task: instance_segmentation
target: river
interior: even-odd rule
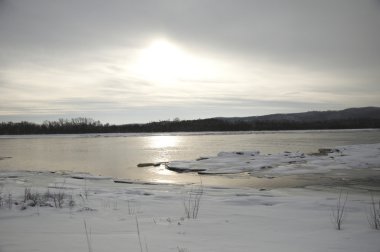
[[[262,153],[274,153],[286,151],[301,151],[307,153],[315,152],[320,148],[357,144],[380,143],[380,129],[371,130],[334,130],[312,131],[289,131],[237,132],[168,133],[164,134],[97,134],[61,135],[0,136],[0,166],[0,170],[5,171],[23,170],[44,171],[59,171],[64,170],[80,172],[88,172],[94,174],[124,179],[166,183],[180,183],[199,182],[199,176],[194,174],[180,174],[166,170],[164,166],[138,168],[137,163],[160,162],[178,160],[191,160],[203,156],[213,156],[222,151],[248,151],[258,150]],[[205,179],[210,184],[221,186],[225,185],[236,184],[244,186],[254,185],[259,186],[264,182],[255,178],[250,178],[238,176],[211,176]]]

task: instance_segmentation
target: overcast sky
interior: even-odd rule
[[[16,121],[25,120],[39,122],[61,118],[90,117],[103,122],[118,123],[146,122],[176,118],[192,119],[223,116],[245,116],[318,110],[333,110],[351,107],[380,106],[380,0],[374,0],[256,0],[183,0],[162,1],[91,0],[0,0],[0,121]]]

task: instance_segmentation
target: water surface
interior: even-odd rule
[[[96,134],[74,135],[47,135],[25,136],[0,136],[0,157],[12,157],[0,160],[0,170],[35,170],[50,171],[69,170],[126,179],[159,182],[178,183],[199,182],[199,176],[192,174],[179,174],[166,170],[163,166],[138,168],[137,163],[158,162],[177,160],[191,160],[203,156],[213,156],[222,151],[249,151],[258,150],[264,153],[274,153],[286,151],[301,151],[307,153],[316,152],[318,148],[357,144],[380,143],[380,130],[330,130],[326,131],[301,131],[253,132],[195,133],[145,134]],[[235,176],[210,176],[202,179],[211,184],[220,186],[234,185],[249,186],[253,184],[260,186],[264,183],[292,183],[301,180],[291,177],[277,181],[262,180],[241,175]]]

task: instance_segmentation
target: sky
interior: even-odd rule
[[[263,115],[267,114],[301,112],[315,110],[337,110],[352,107],[380,106],[380,0],[374,0],[185,0],[138,0],[0,0],[0,121],[30,121],[38,123],[61,118],[88,117],[106,123],[140,123],[177,118],[188,119]]]

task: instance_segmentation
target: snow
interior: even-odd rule
[[[210,251],[227,252],[234,251],[302,252],[337,251],[354,252],[360,251],[378,252],[380,246],[379,231],[371,228],[368,222],[372,194],[378,203],[380,199],[380,187],[375,185],[360,185],[347,187],[319,186],[300,188],[279,188],[273,189],[249,188],[210,187],[200,184],[163,184],[110,178],[83,173],[66,172],[2,171],[0,175],[0,252],[31,251],[71,251],[75,252],[90,251],[86,239],[86,230],[93,251],[148,251],[157,252],[178,251],[201,252]],[[343,146],[328,150],[321,150],[321,154],[307,154],[299,152],[286,152],[269,155],[261,154],[257,151],[245,152],[221,152],[215,157],[204,157],[194,161],[177,161],[167,164],[181,171],[200,171],[204,173],[239,173],[260,174],[264,177],[312,173],[325,173],[332,170],[338,171],[342,174],[353,169],[366,170],[378,176],[380,164],[380,143],[369,145]],[[348,194],[342,230],[336,230],[331,217],[341,192]],[[200,196],[198,217],[194,219],[186,217],[185,205],[191,210],[197,196]],[[24,196],[29,189],[32,196],[38,198],[36,206],[33,197],[24,202]],[[62,208],[57,207],[58,195],[63,195]]]
[[[341,146],[330,149],[321,149],[320,153],[308,154],[300,152],[286,152],[274,154],[262,154],[258,151],[250,152],[221,152],[215,157],[200,158],[194,161],[172,161],[167,164],[168,169],[179,172],[198,172],[201,174],[225,174],[248,173],[255,174],[290,175],[308,173],[324,173],[332,170],[341,169],[367,169],[371,168],[375,169],[380,167],[380,144],[366,144],[362,145]]]
[[[379,232],[370,228],[367,218],[370,200],[369,191],[346,189],[349,193],[342,230],[336,230],[331,220],[331,213],[336,204],[340,188],[328,190],[324,188],[312,189],[289,189],[262,190],[251,188],[213,188],[194,184],[190,185],[126,184],[115,183],[111,180],[94,180],[76,179],[57,173],[27,172],[14,172],[11,177],[1,176],[1,190],[4,201],[0,211],[0,251],[6,252],[21,251],[88,251],[84,221],[86,224],[93,251],[140,251],[136,219],[139,225],[140,237],[144,252],[147,245],[149,251],[179,251],[180,247],[188,251],[280,251],[284,252],[311,251],[353,251],[379,252]],[[67,197],[64,201],[63,208],[27,206],[26,210],[20,210],[22,205],[13,205],[10,210],[5,201],[10,193],[14,202],[23,200],[25,188],[31,188],[32,193],[38,192],[42,195],[49,189],[49,193],[62,192],[73,197],[76,206],[69,207]],[[184,204],[190,195],[201,188],[203,189],[198,218],[190,219],[185,218]],[[380,199],[379,190],[373,191],[375,198]]]

